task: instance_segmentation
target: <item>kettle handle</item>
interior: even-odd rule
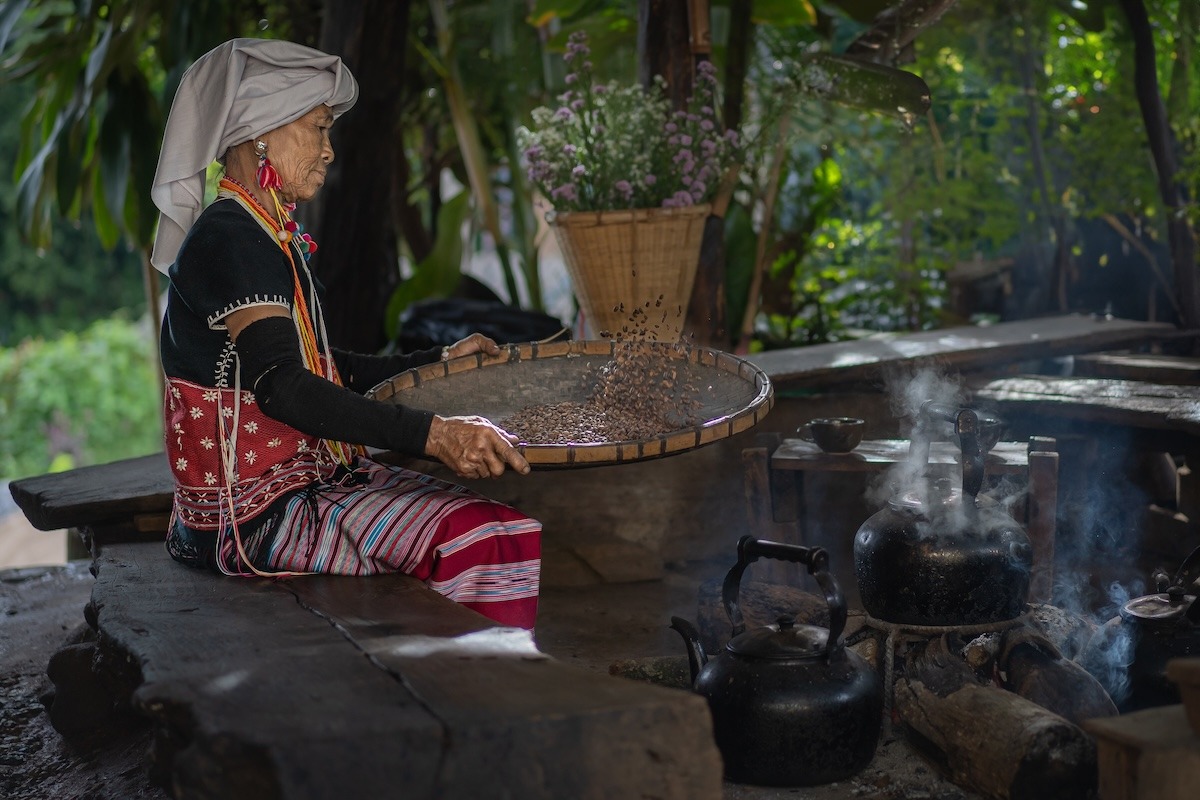
[[[970,409],[959,409],[954,406],[927,400],[921,407],[921,416],[910,447],[910,460],[923,466],[928,465],[929,442],[928,423],[939,419],[953,424],[960,443],[962,466],[962,488],[964,495],[975,498],[982,487],[984,476],[984,460],[979,438],[979,422],[977,413]]]
[[[737,636],[745,631],[746,626],[739,603],[740,583],[745,570],[749,565],[760,558],[769,558],[803,564],[807,566],[809,574],[813,576],[822,590],[829,608],[830,620],[826,652],[827,658],[842,648],[841,636],[847,620],[847,606],[837,581],[828,569],[828,553],[821,547],[807,547],[758,539],[749,535],[744,535],[737,541],[738,560],[725,577],[722,589],[723,604],[733,627],[732,635]]]

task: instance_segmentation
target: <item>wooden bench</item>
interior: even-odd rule
[[[125,665],[130,707],[153,725],[155,740],[150,773],[180,796],[234,798],[431,797],[606,797],[721,798],[721,764],[706,703],[699,695],[591,672],[540,654],[526,633],[498,626],[403,574],[363,578],[312,576],[284,579],[229,578],[181,566],[168,557],[162,542],[164,528],[151,530],[171,501],[162,455],[15,482],[11,492],[37,528],[78,527],[91,532],[96,580],[86,617],[98,636],[99,664]]]

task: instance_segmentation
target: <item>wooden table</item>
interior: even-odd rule
[[[803,477],[807,472],[839,472],[880,473],[908,461],[910,440],[896,439],[865,440],[849,454],[831,454],[821,451],[814,443],[801,439],[784,439],[777,434],[762,434],[756,447],[743,449],[746,498],[753,528],[765,537],[803,545],[804,504]],[[1031,598],[1047,600],[1051,591],[1057,492],[1058,456],[1053,438],[1033,437],[1030,442],[999,441],[985,457],[985,477],[1026,476],[1028,492],[1016,515],[1023,520],[1035,551]],[[932,441],[927,462],[929,473],[961,477],[961,451],[953,441]],[[782,573],[771,565],[766,572],[774,579]]]

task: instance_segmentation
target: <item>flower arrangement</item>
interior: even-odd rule
[[[737,131],[723,131],[716,114],[716,70],[708,61],[698,64],[693,94],[686,110],[672,111],[661,77],[651,89],[595,81],[585,33],[571,34],[563,57],[570,70],[564,79],[569,88],[559,99],[561,104],[555,111],[543,106],[532,111],[533,127],[518,130],[518,140],[525,159],[529,180],[542,192],[556,211],[593,211],[657,207],[676,208],[708,202],[716,190],[738,147]]]

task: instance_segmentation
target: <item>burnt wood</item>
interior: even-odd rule
[[[1061,800],[1081,800],[1095,795],[1097,766],[1095,745],[1083,730],[1063,718],[1014,693],[995,686],[966,682],[957,688],[941,687],[936,691],[921,681],[906,677],[895,684],[895,705],[903,721],[921,738],[947,770],[952,780],[987,797],[1008,800],[1041,800],[1052,797]]]
[[[722,762],[713,742],[706,704],[698,696],[580,670],[525,648],[505,655],[486,645],[496,638],[496,625],[403,574],[363,578],[315,576],[277,580],[226,578],[171,562],[160,544],[122,544],[105,546],[98,560],[91,615],[109,656],[140,667],[133,707],[152,720],[156,730],[155,773],[171,781],[178,796],[240,798],[407,797],[609,797],[720,798]],[[521,634],[501,628],[507,641]]]

